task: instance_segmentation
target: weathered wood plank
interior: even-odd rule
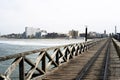
[[[15,69],[18,64],[19,66],[19,64],[22,59],[22,57],[15,59],[8,69],[7,69],[5,73],[6,77],[8,77],[8,79],[11,74]]]
[[[25,61],[30,65],[33,67],[35,67],[35,65],[32,61],[25,57]],[[41,68],[40,70],[39,66],[35,69],[41,74],[45,74],[45,73]]]
[[[35,66],[31,68],[28,72],[26,76],[26,80],[30,80],[38,65],[42,58],[44,57],[45,53],[46,52],[41,52],[37,58],[36,61]]]
[[[59,65],[52,59],[54,58],[50,58],[52,57],[47,53],[46,54],[46,58],[47,56],[50,61],[50,63],[47,63],[49,64],[45,67],[49,67],[52,62],[55,66],[56,67]]]
[[[23,57],[19,64],[19,79],[21,80],[25,80],[25,75],[24,62],[24,57]]]

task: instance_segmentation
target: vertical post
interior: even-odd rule
[[[46,71],[46,53],[45,53],[42,59],[42,69],[45,73]]]
[[[86,25],[85,32],[85,43],[87,40],[87,27]]]
[[[65,62],[68,62],[67,51],[67,49],[65,49],[65,57],[67,61]]]
[[[115,25],[115,36],[117,32],[117,27]]]
[[[56,58],[56,62],[59,66],[59,53],[57,51]]]
[[[24,67],[24,56],[23,59],[20,61],[19,66],[19,79],[21,80],[25,80],[25,76]]]

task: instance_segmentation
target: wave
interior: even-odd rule
[[[74,43],[84,42],[84,40],[78,39],[73,39],[69,40],[63,39],[52,39],[54,40],[50,39],[44,39],[40,40],[0,40],[0,43],[4,44],[15,45],[20,45],[27,46],[25,45],[32,46],[56,46],[65,45],[69,44]]]
[[[52,44],[44,43],[33,42],[29,42],[19,41],[0,41],[1,44],[5,44],[14,45],[26,45],[31,46],[29,45],[36,46],[51,46],[62,45],[60,44],[55,44],[57,43]]]

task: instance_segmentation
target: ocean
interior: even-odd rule
[[[66,39],[0,39],[0,56],[2,56],[14,54],[21,52],[30,51],[31,50],[44,48],[56,46],[64,45],[73,43],[77,43],[84,42],[84,39],[68,39],[70,40]]]
[[[82,38],[80,39],[68,39],[70,40],[66,39],[0,39],[0,57],[4,57],[3,56],[16,54],[22,52],[29,51],[37,49],[46,48],[56,46],[64,45],[73,43],[77,43],[84,42],[84,39]],[[5,71],[10,65],[13,60],[8,60],[6,61],[0,62],[0,73],[4,73]],[[18,80],[18,75],[19,75],[17,71],[13,72],[17,74],[12,74],[12,80]],[[15,70],[18,70],[18,66],[17,69]]]

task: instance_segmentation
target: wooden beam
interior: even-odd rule
[[[19,64],[19,79],[21,80],[25,80],[25,76],[24,63],[24,57],[23,57]]]

